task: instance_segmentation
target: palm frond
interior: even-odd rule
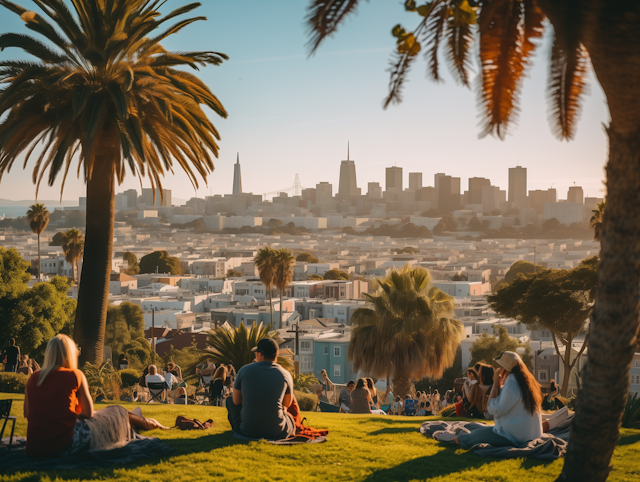
[[[308,14],[306,18],[307,26],[309,33],[308,47],[310,54],[314,54],[325,38],[335,33],[338,27],[349,14],[355,13],[359,0],[314,0],[310,5],[308,9]]]

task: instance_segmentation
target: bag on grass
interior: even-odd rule
[[[203,423],[196,419],[192,419],[179,415],[176,419],[175,426],[182,430],[204,430],[209,429],[213,426],[213,421],[211,418]]]

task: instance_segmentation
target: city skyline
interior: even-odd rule
[[[403,166],[403,185],[408,185],[408,173],[422,172],[425,180],[444,170],[461,178],[461,186],[466,186],[470,177],[485,177],[505,190],[508,185],[507,168],[519,165],[528,168],[528,190],[555,188],[563,194],[575,183],[583,187],[585,196],[603,197],[602,181],[607,149],[602,123],[609,119],[601,89],[591,75],[591,95],[586,97],[576,139],[568,143],[557,141],[549,129],[545,99],[549,46],[546,36],[523,90],[521,120],[504,142],[492,138],[478,139],[476,94],[456,85],[445,71],[445,83],[437,85],[426,80],[422,63],[415,68],[406,87],[404,104],[383,110],[380,103],[385,94],[389,74],[385,70],[394,42],[389,32],[394,23],[410,24],[413,18],[395,4],[371,4],[349,19],[350,27],[326,42],[314,57],[307,59],[304,21],[306,2],[273,1],[276,5],[207,3],[201,10],[210,20],[189,26],[185,34],[167,42],[168,49],[191,50],[194,44],[229,54],[231,59],[220,67],[210,67],[200,72],[230,113],[229,120],[213,119],[222,136],[220,156],[208,187],[194,190],[181,170],[163,180],[163,187],[181,199],[228,193],[238,150],[243,152],[243,191],[261,194],[291,185],[297,172],[306,188],[323,181],[339,187],[339,168],[326,169],[328,164],[339,164],[346,142],[351,141],[351,157],[359,160],[358,185],[364,192],[369,181],[383,181],[386,166]],[[2,179],[0,197],[14,200],[34,197],[35,188],[31,182],[32,164],[23,171],[18,161],[15,168]],[[62,199],[76,199],[84,194],[84,184],[70,175]],[[25,32],[25,27],[18,17],[8,16],[0,19],[0,27],[7,31]],[[41,186],[39,199],[57,199],[60,195],[60,181],[52,187]],[[249,33],[238,43],[231,21],[242,18]],[[129,173],[118,191],[140,187],[140,181]],[[277,7],[283,14],[269,23],[259,20]],[[5,51],[2,58],[24,58],[26,54]],[[340,88],[326,89],[340,74]],[[174,1],[166,8],[174,8],[188,2]],[[147,177],[142,179],[142,187],[150,187]],[[248,7],[254,13],[248,19],[245,14]]]

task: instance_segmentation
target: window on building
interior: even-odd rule
[[[635,360],[635,368],[640,368],[640,360]]]
[[[341,348],[339,347],[334,347],[334,356],[339,357],[341,356]]]
[[[333,376],[337,377],[341,376],[341,365],[337,364],[334,365]]]
[[[631,374],[631,384],[634,385],[640,385],[640,375]]]
[[[323,351],[324,354],[327,355],[328,355],[328,347],[329,346],[325,345]]]
[[[538,377],[539,381],[544,382],[548,381],[548,371],[544,370],[539,370],[538,373]]]
[[[301,351],[310,351],[311,349],[311,342],[309,341],[301,341],[300,343],[300,347]]]

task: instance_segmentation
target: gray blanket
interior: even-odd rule
[[[570,428],[570,419],[566,423],[544,434],[539,439],[533,440],[522,446],[518,447],[495,447],[488,444],[478,444],[470,449],[477,454],[484,457],[511,458],[531,457],[542,459],[556,459],[564,456],[566,452],[568,443]],[[455,434],[457,429],[461,427],[469,430],[488,425],[486,424],[477,422],[439,421],[429,421],[422,424],[419,431],[424,435],[431,438],[436,431],[444,431]]]
[[[291,438],[279,440],[267,440],[267,442],[271,444],[282,445],[294,445],[306,443],[321,443],[327,440],[327,436],[320,436],[313,439],[307,439],[303,437]],[[234,431],[234,437],[241,440],[250,441],[258,441],[263,439],[247,437]]]

